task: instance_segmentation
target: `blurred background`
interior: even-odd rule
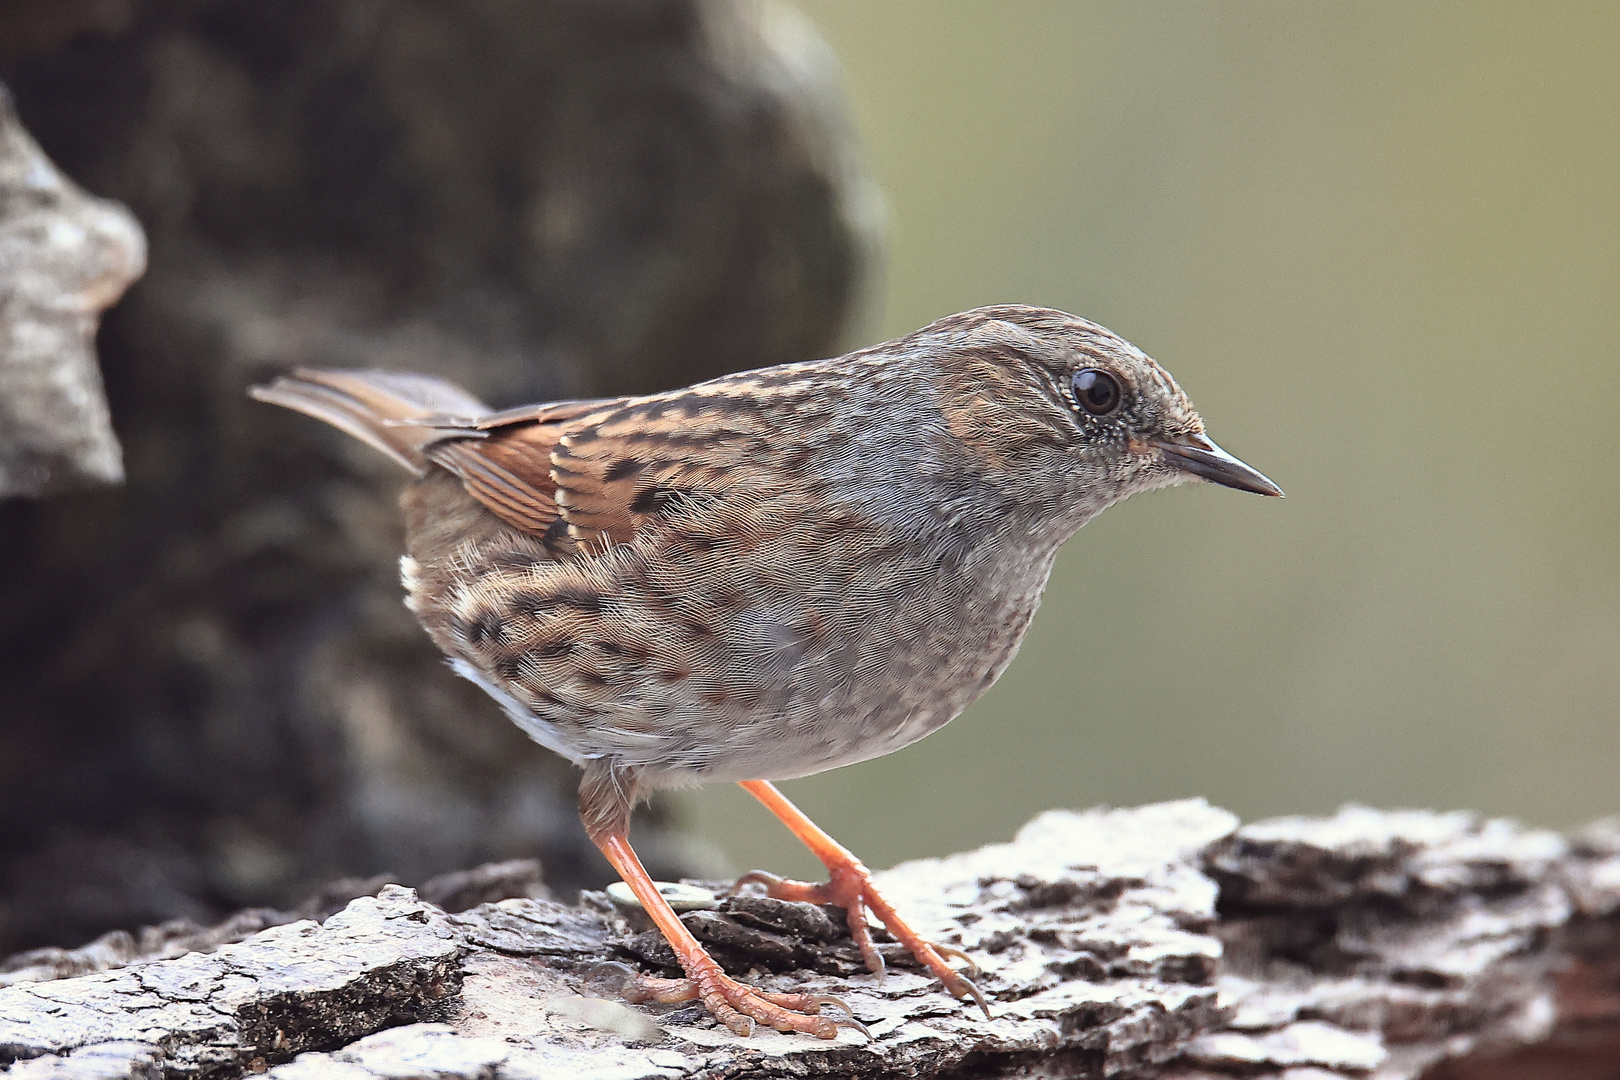
[[[1022,654],[994,688],[955,723],[904,753],[785,786],[810,815],[875,866],[1003,838],[1040,808],[1204,796],[1245,816],[1326,812],[1351,799],[1380,806],[1470,807],[1561,827],[1620,811],[1620,205],[1620,11],[1604,3],[1056,3],[895,5],[807,0],[801,4],[840,54],[869,163],[891,209],[883,314],[869,336],[890,337],[953,310],[1002,300],[1057,306],[1102,322],[1166,364],[1199,407],[1215,440],[1280,483],[1288,499],[1264,502],[1210,486],[1153,493],[1109,510],[1066,545]],[[713,790],[695,796],[696,825],[744,864],[786,865],[788,847],[744,794]]]
[[[1048,3],[576,3],[87,0],[0,19],[1,70],[25,126],[68,177],[131,208],[151,241],[150,271],[107,316],[98,341],[125,485],[0,503],[0,951],[181,915],[202,920],[247,903],[289,904],[330,877],[390,871],[408,882],[485,859],[535,855],[563,891],[607,878],[572,816],[572,776],[445,670],[397,602],[393,466],[317,425],[247,402],[243,387],[293,363],[390,366],[446,373],[500,406],[551,396],[660,389],[728,370],[834,353],[988,302],[1050,304],[1100,321],[1164,362],[1199,406],[1215,439],[1287,489],[1284,502],[1204,486],[1152,493],[1110,510],[1067,545],[1022,653],[997,686],[954,724],[901,754],[784,785],[803,808],[874,867],[1005,838],[1039,809],[1203,795],[1247,817],[1330,811],[1342,802],[1472,808],[1560,827],[1620,811],[1620,446],[1620,10],[1610,4]],[[663,799],[636,832],[657,872],[710,874],[756,866],[810,876],[820,868],[743,792],[720,787]]]

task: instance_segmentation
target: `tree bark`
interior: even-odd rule
[[[502,899],[453,914],[391,884],[322,921],[286,922],[208,951],[164,958],[126,954],[120,967],[56,980],[41,953],[1,965],[0,987],[0,1056],[14,1077],[230,1077],[266,1070],[276,1078],[491,1078],[568,1075],[576,1080],[756,1076],[1285,1078],[1291,1080],[1612,1076],[1620,1046],[1620,824],[1601,824],[1572,839],[1461,813],[1345,811],[1330,819],[1283,819],[1248,825],[1198,800],[1116,811],[1047,812],[1006,843],[943,859],[909,863],[879,876],[880,886],[926,935],[966,950],[979,965],[995,1016],[988,1021],[945,994],[890,946],[891,974],[880,984],[863,971],[836,912],[744,895],[683,916],[730,970],[770,988],[802,987],[846,999],[873,1037],[845,1031],[831,1043],[764,1030],[740,1039],[693,1006],[625,1006],[612,992],[630,969],[668,971],[668,953],[637,916],[590,892],[576,907],[537,897]],[[467,899],[523,872],[483,870]]]

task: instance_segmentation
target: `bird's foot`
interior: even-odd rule
[[[991,1015],[987,1000],[970,976],[979,976],[978,966],[958,948],[929,942],[909,927],[877,890],[865,865],[852,858],[848,864],[829,865],[829,882],[812,883],[789,880],[764,871],[752,871],[737,879],[732,891],[752,882],[764,885],[768,895],[776,899],[834,905],[845,909],[851,935],[868,969],[882,979],[886,966],[874,943],[865,913],[868,908],[878,917],[888,931],[958,999],[972,999],[989,1019]],[[946,957],[962,960],[967,966],[967,975],[948,964]]]
[[[694,974],[680,980],[639,976],[621,988],[622,997],[633,1003],[657,1002],[672,1003],[699,1000],[710,1013],[736,1035],[746,1037],[753,1035],[756,1022],[764,1023],[781,1032],[799,1032],[830,1040],[835,1038],[840,1028],[851,1028],[871,1040],[871,1034],[842,999],[825,995],[778,993],[761,990],[736,981],[723,973],[719,967],[699,964]],[[843,1012],[843,1016],[833,1017],[820,1014],[820,1007],[829,1005]]]

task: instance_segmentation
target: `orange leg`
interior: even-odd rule
[[[740,785],[761,802],[828,868],[829,880],[825,885],[785,880],[759,870],[740,877],[737,884],[763,882],[772,898],[831,904],[845,908],[852,937],[870,970],[881,976],[885,965],[873,942],[864,913],[868,907],[898,940],[943,983],[948,992],[960,999],[972,998],[989,1018],[991,1013],[984,995],[970,979],[947,964],[944,956],[960,957],[976,975],[971,959],[956,949],[928,942],[910,928],[874,886],[869,870],[852,854],[806,816],[769,781],[742,781]]]
[[[845,1003],[836,997],[805,994],[782,994],[759,990],[731,979],[686,928],[660,893],[631,847],[624,830],[617,829],[591,837],[635,895],[673,949],[688,979],[661,979],[644,976],[632,981],[622,993],[631,1002],[674,1002],[700,999],[708,1011],[735,1033],[745,1037],[752,1034],[757,1020],[781,1031],[798,1031],[826,1039],[835,1038],[839,1027],[850,1027],[870,1036]],[[833,1005],[847,1014],[835,1019],[817,1014],[821,1005]]]
[[[785,994],[762,991],[730,979],[690,933],[656,887],[629,843],[628,832],[631,811],[640,794],[637,772],[601,758],[586,763],[580,789],[580,812],[587,833],[627,884],[674,951],[687,979],[667,979],[639,976],[621,991],[631,1002],[671,1002],[697,1000],[733,1032],[744,1037],[752,1034],[757,1020],[782,1031],[799,1031],[832,1040],[840,1027],[850,1027],[870,1036],[845,1003],[834,997],[806,994]],[[846,1015],[836,1018],[818,1015],[822,1005],[834,1005]]]

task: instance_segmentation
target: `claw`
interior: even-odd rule
[[[935,942],[927,943],[940,955],[960,960],[966,965],[966,971],[969,978],[977,978],[982,975],[982,971],[977,963],[966,953],[956,947]]]
[[[757,990],[754,995],[771,1003],[798,1013],[813,1015],[823,1006],[831,1006],[843,1013],[842,1017],[830,1018],[836,1026],[850,1028],[863,1034],[868,1040],[872,1039],[870,1032],[855,1016],[852,1008],[844,999],[831,995],[822,995],[779,993]]]
[[[986,1019],[993,1019],[986,997],[973,980],[983,974],[976,962],[963,951],[952,946],[920,940],[920,945],[932,951],[938,957],[948,957],[962,960],[967,966],[967,974],[948,968],[937,968],[919,953],[919,959],[923,959],[939,978],[949,993],[960,1000],[971,997],[984,1013]]]
[[[842,999],[831,995],[800,995],[805,1012],[812,1008],[817,1010],[824,1005],[830,1005],[843,1012],[843,1016],[830,1018],[835,1026],[847,1028],[858,1031],[870,1042],[873,1038],[868,1028],[856,1018],[851,1007]]]
[[[807,1006],[818,1009],[824,1005],[830,1005],[842,1011],[846,1017],[853,1020],[855,1017],[852,1009],[843,999],[830,995],[808,995],[806,1002]]]
[[[987,1020],[993,1019],[986,997],[973,981],[961,975],[957,975],[958,986],[954,987],[947,983],[947,987],[956,998],[960,999],[971,997],[982,1010]]]

